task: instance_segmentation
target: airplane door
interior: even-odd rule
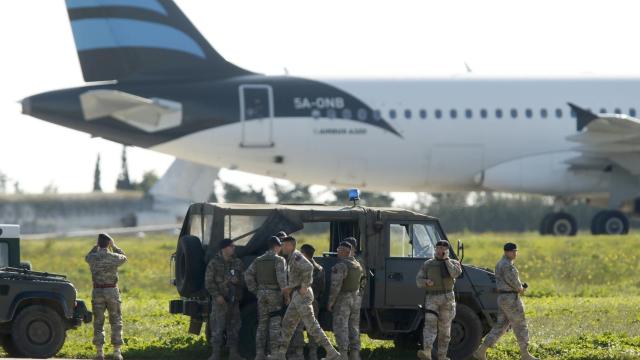
[[[273,102],[273,92],[271,86],[265,85],[242,85],[239,87],[240,109],[240,114],[242,130],[241,139],[241,147],[270,147],[274,146],[273,137],[273,119],[274,115]]]

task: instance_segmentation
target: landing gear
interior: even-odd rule
[[[621,235],[629,233],[629,220],[625,214],[617,210],[605,210],[597,213],[592,220],[591,229],[592,234],[597,235]]]
[[[541,223],[540,230],[540,235],[568,236],[572,236],[576,235],[577,231],[577,223],[574,217],[568,213],[562,212],[554,212],[546,215],[543,219]]]

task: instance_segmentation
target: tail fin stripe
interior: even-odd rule
[[[78,51],[128,47],[138,47],[155,48],[178,51],[190,54],[200,58],[206,58],[204,51],[190,36],[172,27],[160,24],[128,19],[110,18],[96,18],[92,19],[72,20],[72,28]]]
[[[137,0],[133,1],[129,0],[66,0],[67,9],[97,8],[102,7],[128,7],[144,9],[168,16],[167,10],[156,0]]]

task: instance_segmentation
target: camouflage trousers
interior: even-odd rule
[[[326,335],[320,326],[314,314],[313,303],[314,298],[312,290],[310,288],[305,295],[301,295],[298,291],[294,291],[292,295],[291,301],[284,316],[282,323],[282,338],[281,349],[283,353],[286,353],[293,334],[301,322],[307,330],[311,338],[319,345],[327,349],[333,348],[332,347]]]
[[[212,311],[210,315],[211,340],[211,344],[214,349],[220,349],[223,341],[223,335],[226,330],[227,336],[227,344],[230,349],[237,349],[239,341],[239,333],[241,325],[241,319],[239,307],[239,303],[236,301],[232,303],[225,302],[224,304],[219,304],[214,300],[212,307]]]
[[[283,306],[283,296],[280,290],[274,290],[264,289],[257,292],[258,322],[256,337],[256,351],[257,357],[264,355],[267,346],[270,352],[274,352],[280,343],[282,315],[271,316],[272,313],[280,311]],[[267,345],[267,334],[269,340]]]
[[[93,325],[94,329],[93,344],[99,347],[104,345],[105,341],[104,327],[105,317],[105,310],[108,311],[109,321],[111,328],[111,341],[112,345],[123,345],[122,334],[122,323],[121,302],[119,288],[113,288],[93,289],[92,296],[92,309],[94,316]]]
[[[491,347],[496,344],[500,337],[511,327],[520,346],[527,346],[529,342],[528,328],[526,323],[524,306],[518,294],[500,294],[497,299],[499,310],[497,320],[492,329],[485,339],[484,343],[487,347]]]
[[[455,296],[453,292],[450,293],[433,295],[427,294],[425,298],[424,311],[425,309],[425,316],[423,332],[423,349],[430,353],[437,336],[438,342],[438,359],[442,360],[446,358],[447,353],[451,336],[451,325],[456,313],[456,307]]]
[[[348,350],[360,350],[360,334],[359,330],[360,320],[360,304],[361,298],[356,291],[350,292],[340,293],[336,299],[335,303],[332,310],[333,320],[333,330],[338,348],[339,352],[346,354]]]
[[[292,359],[296,360],[302,357],[304,349],[305,344],[304,339],[304,334],[305,326],[301,321],[296,329],[294,333],[287,352],[287,359]],[[317,352],[319,346],[313,337],[309,335],[309,331],[307,329],[308,337],[308,341],[309,353]],[[315,318],[317,319],[319,312],[319,306],[315,298],[312,304]]]

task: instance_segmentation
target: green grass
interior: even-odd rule
[[[639,251],[640,235],[635,234],[624,237],[602,237],[582,236],[574,238],[560,238],[542,237],[532,234],[453,234],[450,239],[463,239],[466,247],[464,263],[492,268],[500,256],[502,244],[507,241],[517,242],[520,249],[520,256],[517,262],[522,278],[530,284],[532,292],[525,300],[534,353],[546,359],[640,359],[640,300]],[[169,257],[175,248],[175,238],[170,236],[151,236],[143,239],[129,238],[118,239],[118,245],[127,251],[129,261],[120,272],[123,305],[125,341],[124,356],[130,359],[172,358],[177,359],[201,359],[207,357],[209,351],[203,336],[187,335],[188,317],[169,315],[168,301],[177,297],[175,288],[169,285]],[[89,301],[91,281],[84,256],[94,243],[94,239],[26,241],[22,243],[22,258],[32,262],[34,269],[67,274],[79,289],[79,297]],[[80,329],[70,332],[60,357],[87,358],[94,354],[91,343],[92,327],[84,325]],[[415,353],[392,348],[393,342],[374,340],[363,335],[363,359],[415,358]],[[517,347],[513,336],[510,332],[490,354],[490,359],[517,359]],[[304,235],[300,241],[312,244],[321,251],[326,249],[325,236]]]

